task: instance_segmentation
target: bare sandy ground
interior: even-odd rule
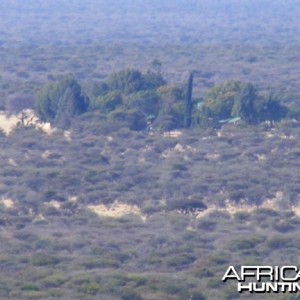
[[[32,110],[25,110],[18,115],[14,115],[8,116],[3,112],[0,113],[0,127],[4,132],[4,133],[8,135],[16,126],[22,120],[20,119],[25,118],[24,121],[27,126],[32,125],[36,126],[36,128],[42,129],[45,133],[50,134],[56,129],[51,128],[50,123],[44,123],[40,122],[38,118],[34,113]]]
[[[4,113],[0,113],[0,128],[6,133],[4,134],[9,134],[10,132],[16,125],[19,121],[18,117],[16,116],[7,117]]]
[[[91,205],[87,206],[87,208],[95,213],[100,216],[107,217],[116,218],[120,218],[124,216],[132,214],[133,215],[139,216],[143,221],[146,221],[146,216],[142,214],[141,210],[135,205],[128,205],[123,203],[115,202],[112,205],[108,206],[102,205],[104,204],[96,205]]]

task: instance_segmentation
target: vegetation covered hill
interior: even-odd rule
[[[1,297],[7,299],[115,299],[189,299],[193,294],[196,299],[219,299],[254,298],[246,294],[238,295],[234,285],[222,283],[221,278],[229,264],[297,264],[299,252],[297,235],[300,220],[298,207],[299,157],[298,153],[299,123],[291,121],[282,121],[274,129],[260,125],[225,125],[220,131],[197,129],[168,133],[131,131],[123,122],[109,121],[101,113],[87,113],[75,118],[69,132],[57,129],[51,136],[31,127],[18,126],[10,135],[1,137],[1,177],[0,183],[2,198],[0,219],[1,223]],[[126,213],[106,214],[106,208],[118,209],[123,206]],[[294,299],[283,295],[276,295],[277,299]],[[275,299],[272,294],[262,299]]]
[[[258,299],[257,294],[237,294],[235,283],[221,280],[229,265],[299,265],[299,178],[300,155],[299,90],[299,0],[163,0],[87,0],[83,1],[71,0],[2,0],[0,6],[0,109],[13,120],[18,113],[21,121],[9,134],[0,131],[0,299],[25,300],[29,299],[144,300],[175,300]],[[24,109],[34,109],[42,122],[50,122],[52,130],[45,133],[43,127],[30,126],[33,115]],[[260,294],[259,299],[299,300],[297,294]]]

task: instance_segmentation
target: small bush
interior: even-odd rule
[[[23,291],[39,291],[40,289],[40,287],[38,285],[30,283],[26,283],[28,284],[23,284],[20,289]]]
[[[194,256],[187,254],[183,254],[172,258],[167,261],[167,265],[171,267],[179,268],[183,268],[195,261],[196,258]]]
[[[60,261],[60,259],[54,256],[48,254],[42,253],[36,253],[32,258],[31,263],[35,266],[49,266],[47,267],[53,266],[59,263]]]
[[[259,237],[254,237],[242,238],[231,241],[230,242],[230,249],[235,251],[242,250],[246,250],[255,248],[256,246],[264,241],[264,239],[265,238],[257,236]]]
[[[63,275],[57,274],[53,275],[52,275],[42,280],[41,283],[45,288],[50,288],[54,287],[55,288],[60,286],[67,282],[69,279],[69,278]]]
[[[95,295],[99,292],[100,288],[99,289],[99,284],[95,283],[85,283],[87,284],[82,284],[78,289],[78,291],[84,294],[91,295]]]
[[[207,231],[214,231],[215,227],[216,227],[217,223],[216,221],[205,219],[203,219],[199,221],[198,226],[199,229]]]
[[[272,236],[267,242],[267,244],[271,250],[286,248],[290,245],[290,241],[287,237],[281,236]]]
[[[291,231],[296,230],[296,227],[287,220],[285,221],[286,220],[274,223],[273,228],[277,231],[283,233]]]
[[[83,266],[87,268],[87,269],[104,268],[116,268],[120,267],[120,262],[112,258],[100,258],[98,259],[92,259],[83,263]]]
[[[121,298],[123,300],[143,300],[143,298],[137,293],[134,291],[127,290],[123,291]]]

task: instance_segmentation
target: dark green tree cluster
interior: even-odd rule
[[[179,87],[168,85],[162,76],[159,68],[154,68],[144,74],[137,70],[131,69],[127,69],[111,74],[106,81],[96,84],[90,97],[90,110],[99,110],[107,114],[108,118],[126,121],[131,129],[138,130],[142,130],[146,128],[149,123],[155,120],[155,124],[156,128],[171,129],[181,126],[183,118],[183,110],[181,106],[179,110],[175,105],[179,100],[182,102],[183,93]]]
[[[260,93],[252,83],[244,83],[237,81],[229,81],[222,84],[214,86],[207,94],[202,101],[198,103],[194,112],[195,114],[196,123],[200,124],[206,120],[209,120],[213,123],[225,121],[232,118],[240,118],[244,123],[253,124],[265,121],[278,121],[287,115],[288,109],[280,103],[279,97],[271,93]]]
[[[98,111],[111,121],[118,121],[125,122],[131,130],[144,130],[148,127],[152,127],[157,130],[169,130],[177,128],[189,128],[193,126],[208,127],[223,123],[233,118],[237,118],[246,124],[253,124],[265,121],[278,121],[287,115],[288,109],[280,103],[279,98],[271,93],[261,93],[250,83],[244,83],[237,81],[230,81],[214,86],[201,101],[194,101],[192,95],[194,74],[190,73],[186,87],[186,91],[178,86],[167,84],[158,69],[152,69],[145,73],[132,69],[126,69],[112,74],[104,81],[96,83],[85,91],[88,96],[84,96],[78,83],[73,79],[67,78],[45,86],[37,97],[36,110],[42,120],[50,122],[58,126],[65,127],[69,126],[73,117],[88,111]]]
[[[60,126],[65,127],[69,125],[73,117],[82,113],[86,112],[88,107],[88,101],[86,97],[82,94],[80,85],[73,79],[66,78],[58,82],[46,85],[37,96],[36,106],[36,110],[38,114],[43,121],[54,123]]]

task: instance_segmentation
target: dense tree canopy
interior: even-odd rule
[[[76,115],[89,111],[98,111],[111,120],[120,120],[126,123],[130,129],[139,130],[144,130],[151,127],[157,130],[171,130],[177,128],[188,128],[192,126],[209,127],[222,124],[236,117],[244,123],[252,124],[267,121],[278,121],[287,115],[288,109],[280,103],[279,97],[271,93],[261,93],[253,84],[236,81],[229,81],[212,87],[201,101],[193,99],[192,94],[193,81],[191,73],[185,92],[180,86],[167,84],[160,72],[151,70],[145,73],[132,69],[125,69],[110,75],[106,80],[93,84],[86,92],[88,96],[82,94],[80,85],[73,79],[68,78],[45,86],[37,97],[36,108],[37,112],[43,121],[48,121],[58,126],[69,126],[71,119]]]
[[[144,74],[137,70],[133,69],[125,69],[118,72],[112,73],[109,77],[107,81],[108,88],[112,91],[119,91],[125,94],[129,94],[143,90],[155,89],[160,86],[166,84],[160,73],[152,71],[149,71],[145,74]]]
[[[134,69],[124,69],[110,75],[107,80],[98,83],[93,86],[91,90],[89,110],[98,110],[108,115],[109,118],[126,121],[129,127],[136,130],[145,130],[149,121],[150,120],[158,119],[159,127],[160,127],[165,116],[172,114],[173,108],[173,104],[182,96],[178,88],[168,86],[160,73],[159,69],[148,70],[146,74]],[[171,125],[166,128],[173,128],[180,127],[179,122],[175,120]]]
[[[74,79],[67,78],[51,84],[46,85],[37,96],[36,106],[36,110],[39,115],[43,121],[54,123],[58,125],[66,126],[70,121],[73,116],[80,114],[86,111],[88,106],[87,98],[82,95],[80,86]]]
[[[98,109],[103,112],[106,113],[108,113],[114,110],[122,104],[123,100],[122,101],[122,96],[119,92],[115,91],[112,91],[96,97],[92,100],[90,104],[90,108],[94,110],[94,109]]]
[[[287,112],[287,108],[280,103],[278,97],[271,93],[259,93],[253,84],[249,83],[244,83],[237,81],[230,81],[214,86],[206,95],[198,107],[198,112],[202,118],[210,118],[216,121],[219,121],[228,119],[238,117],[243,121],[247,123],[256,123],[267,120],[271,121],[275,121],[279,120],[285,116]]]

